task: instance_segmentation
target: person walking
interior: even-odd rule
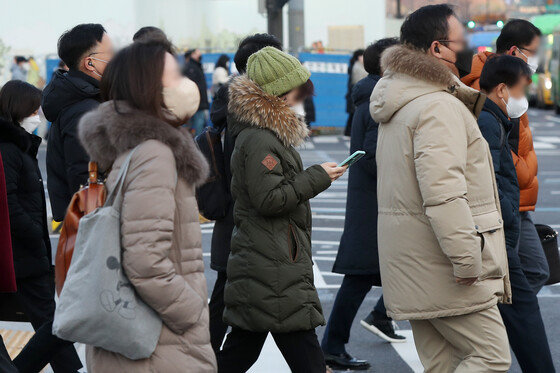
[[[530,84],[532,72],[524,61],[509,55],[490,56],[481,72],[480,85],[482,92],[489,95],[478,121],[480,130],[490,146],[498,188],[505,233],[510,278],[512,289],[512,304],[498,305],[507,331],[510,344],[516,356],[520,366],[524,372],[554,372],[555,370],[537,298],[523,272],[517,247],[520,230],[519,209],[519,186],[510,147],[506,139],[513,126],[513,122],[527,111],[528,103],[525,94],[526,87]]]
[[[352,91],[355,84],[359,81],[366,77],[368,74],[364,68],[363,59],[364,49],[356,49],[353,53],[348,66],[348,73],[347,92],[345,97],[346,101],[346,111],[349,115],[347,121],[344,132],[345,136],[351,136],[351,127],[353,119],[355,108],[352,98]]]
[[[337,294],[321,344],[327,364],[335,369],[366,369],[370,366],[367,361],[355,359],[346,352],[345,345],[349,340],[352,323],[361,304],[372,286],[381,286],[377,248],[377,232],[371,229],[370,224],[377,225],[377,168],[375,155],[376,151],[378,125],[372,118],[369,112],[369,102],[372,91],[381,77],[380,58],[385,49],[399,43],[395,37],[380,40],[366,48],[363,56],[364,66],[369,75],[354,85],[352,96],[356,109],[353,117],[350,153],[360,150],[366,151],[366,156],[352,166],[349,172],[347,201],[344,228],[335,262],[331,271],[345,275],[342,284]],[[403,342],[407,339],[395,333],[392,320],[387,316],[382,295],[373,310],[361,323],[365,328],[390,342]]]
[[[18,80],[6,82],[0,91],[0,149],[5,177],[9,217],[9,225],[17,290],[15,294],[17,301],[36,332],[44,337],[42,343],[29,344],[14,360],[14,364],[21,373],[41,371],[48,361],[41,358],[45,349],[50,349],[51,343],[59,347],[48,356],[53,372],[75,372],[83,366],[71,342],[63,341],[52,335],[51,328],[55,308],[51,245],[47,226],[46,207],[43,181],[36,156],[42,139],[32,134],[40,122],[38,115],[41,98],[41,91],[28,83]]]
[[[535,294],[539,292],[550,276],[547,260],[539,237],[532,219],[531,214],[535,209],[538,198],[538,160],[534,149],[528,114],[524,113],[518,120],[513,121],[513,127],[508,138],[511,148],[520,190],[519,216],[520,222],[520,232],[517,250],[522,269]],[[519,19],[514,19],[507,22],[496,42],[496,51],[498,55],[508,55],[516,57],[526,62],[533,74],[537,69],[539,64],[538,57],[542,33],[538,28],[528,21]],[[464,83],[476,89],[480,89],[479,79],[482,69],[489,57],[494,55],[490,52],[479,52],[473,59],[473,71],[462,79]]]
[[[113,54],[112,42],[101,24],[80,24],[62,34],[58,42],[58,54],[61,59],[68,67],[69,71],[61,70],[56,71],[43,93],[42,106],[45,116],[52,124],[49,133],[49,140],[47,146],[47,184],[54,221],[60,222],[64,219],[67,208],[74,193],[87,182],[89,157],[80,144],[77,135],[77,126],[80,119],[85,113],[97,107],[100,101],[99,88],[99,82],[107,65]]]
[[[135,43],[121,50],[107,67],[101,86],[102,97],[107,101],[81,119],[79,126],[79,138],[86,151],[103,172],[110,169],[106,183],[108,191],[115,187],[120,168],[131,150],[135,148],[123,185],[121,220],[122,250],[122,266],[135,291],[163,320],[163,328],[158,343],[152,355],[148,359],[130,360],[122,355],[87,345],[86,356],[88,372],[183,372],[187,370],[195,372],[216,372],[216,360],[210,344],[206,283],[202,255],[201,236],[195,190],[208,176],[208,165],[189,134],[180,130],[181,126],[198,108],[199,95],[195,84],[182,76],[177,62],[166,46],[159,41]]]
[[[183,75],[187,77],[194,82],[195,82],[199,89],[200,97],[200,103],[197,112],[191,119],[192,127],[196,135],[200,134],[206,125],[206,112],[209,108],[206,77],[203,70],[202,61],[202,54],[199,49],[195,49],[186,52],[185,57],[185,65],[183,69]]]
[[[291,109],[314,91],[309,72],[296,58],[271,47],[266,47],[248,57],[247,74],[234,79],[229,88],[230,93],[228,130],[236,142],[231,162],[235,228],[232,236],[231,251],[227,265],[227,279],[224,298],[225,302],[224,321],[233,327],[217,356],[219,372],[246,372],[257,360],[268,333],[272,333],[276,343],[293,372],[325,372],[326,365],[315,331],[316,326],[324,324],[321,305],[314,285],[311,252],[311,213],[309,200],[329,187],[346,169],[329,162],[304,169],[300,156],[295,147],[301,145],[309,133],[303,119]]]
[[[448,4],[423,6],[409,15],[401,27],[401,46],[392,47],[383,54],[381,63],[384,75],[374,88],[370,104],[370,111],[374,120],[379,123],[377,150],[378,246],[383,293],[388,315],[396,320],[410,320],[418,354],[426,372],[507,372],[512,361],[505,328],[497,306],[498,302],[512,303],[506,251],[498,192],[493,172],[491,153],[475,121],[484,104],[484,95],[460,82],[459,77],[465,76],[470,70],[472,55],[465,39],[464,28]]]
[[[228,55],[222,54],[218,59],[215,65],[214,71],[212,75],[212,89],[211,87],[212,96],[214,97],[220,88],[225,84],[226,84],[229,79],[230,59]]]
[[[228,128],[229,83],[230,85],[231,79],[218,90],[211,105],[210,117],[214,126],[223,132],[224,171],[227,179],[228,195],[226,199],[228,203],[226,216],[222,219],[216,220],[214,226],[212,235],[210,268],[217,272],[216,279],[209,302],[210,324],[210,331],[212,346],[215,352],[219,351],[229,326],[223,320],[224,306],[224,289],[227,278],[227,262],[230,252],[232,232],[234,228],[233,209],[233,201],[230,186],[232,177],[230,168],[231,158],[234,148],[235,142]],[[280,42],[275,36],[267,34],[255,34],[247,37],[241,41],[234,57],[236,68],[242,74],[246,73],[248,58],[254,53],[269,45],[281,51],[282,47]]]

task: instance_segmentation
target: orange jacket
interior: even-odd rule
[[[516,169],[520,192],[520,211],[534,211],[538,196],[538,178],[537,180],[538,164],[537,157],[533,145],[532,135],[529,125],[528,116],[526,112],[519,120],[519,131],[517,152],[512,151],[512,155]],[[486,61],[492,54],[491,52],[480,52],[473,57],[471,73],[461,79],[463,83],[473,88],[480,90],[479,81],[482,69]]]

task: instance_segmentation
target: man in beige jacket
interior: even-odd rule
[[[373,119],[380,124],[377,149],[379,217],[378,224],[380,267],[388,315],[396,320],[410,319],[418,352],[426,372],[507,372],[511,361],[507,335],[497,306],[497,302],[511,302],[505,242],[499,200],[489,148],[479,130],[476,120],[485,100],[484,95],[462,84],[458,78],[469,72],[472,55],[466,45],[463,27],[447,4],[422,7],[408,17],[401,28],[401,45],[388,49],[381,58],[384,75],[372,93],[370,108]]]

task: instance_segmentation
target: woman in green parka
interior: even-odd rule
[[[245,372],[257,359],[268,333],[272,333],[276,343],[293,372],[325,372],[325,361],[314,329],[325,323],[320,302],[314,285],[311,253],[311,213],[309,200],[329,187],[346,169],[329,162],[304,169],[300,156],[295,148],[304,142],[309,133],[304,120],[292,108],[314,92],[309,71],[295,58],[272,47],[266,47],[251,56],[248,61],[247,74],[233,79],[229,89],[229,103],[228,130],[235,143],[231,164],[232,177],[231,188],[234,199],[234,228],[231,244],[231,253],[228,259],[224,319],[232,328],[218,356],[219,372]]]

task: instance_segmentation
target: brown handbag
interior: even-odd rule
[[[74,194],[68,207],[62,226],[60,233],[55,260],[55,281],[57,294],[60,295],[71,261],[77,236],[79,221],[83,216],[93,211],[97,208],[103,206],[106,198],[106,189],[103,181],[99,180],[98,173],[98,167],[96,162],[89,162],[88,168],[89,174],[87,184]]]

